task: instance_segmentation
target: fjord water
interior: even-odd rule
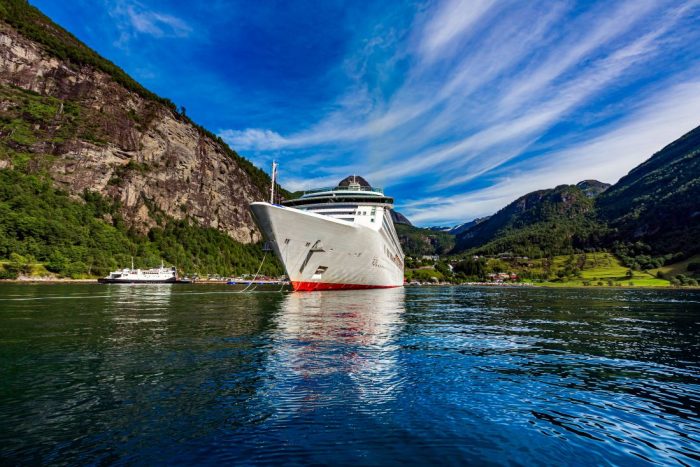
[[[397,463],[642,464],[647,462],[697,464],[700,458],[700,292],[686,291],[439,287],[363,291],[299,293],[257,292],[240,294],[224,286],[1,285],[0,300],[0,463],[34,464],[135,463],[139,464],[302,463],[364,464]]]

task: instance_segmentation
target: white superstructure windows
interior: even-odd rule
[[[370,226],[376,229],[383,221],[377,217],[383,218],[387,211],[383,205],[373,204],[360,205],[352,203],[336,202],[321,203],[302,207],[300,209],[317,214],[333,218],[342,221],[361,225]]]

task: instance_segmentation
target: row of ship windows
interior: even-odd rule
[[[337,219],[352,222],[354,222],[355,218],[341,217],[337,217]],[[375,218],[371,218],[370,221],[373,222],[375,221]]]
[[[155,272],[141,271],[141,274],[150,275],[156,275],[163,274],[165,273]],[[133,272],[130,274],[137,275],[139,274],[137,273],[133,273]],[[124,275],[128,275],[131,273],[124,273]]]
[[[371,215],[373,216],[376,215],[376,208],[372,207],[371,211],[340,210],[326,209],[311,210],[317,214],[332,215],[364,215],[362,216]]]

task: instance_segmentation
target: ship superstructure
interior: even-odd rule
[[[315,290],[395,287],[403,285],[404,271],[404,256],[393,223],[390,210],[393,205],[393,199],[385,195],[381,188],[373,187],[360,176],[350,176],[340,182],[338,186],[307,191],[299,198],[276,204],[261,202],[251,203],[251,209],[257,223],[285,268],[294,290]]]

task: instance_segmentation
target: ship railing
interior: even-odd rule
[[[326,192],[336,191],[353,192],[361,191],[366,192],[375,192],[383,194],[383,188],[379,187],[355,186],[336,186],[334,187],[326,187],[310,189],[304,191],[304,195]]]

